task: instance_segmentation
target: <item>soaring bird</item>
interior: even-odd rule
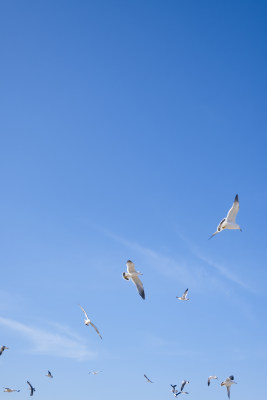
[[[181,297],[176,296],[176,298],[180,300],[186,301],[190,300],[187,298],[188,291],[188,288],[187,288]]]
[[[48,373],[44,376],[50,377],[48,378],[53,378],[53,376],[49,370],[48,369]]]
[[[35,393],[35,388],[33,388],[33,387],[29,381],[27,381],[28,386],[29,384],[30,390],[30,396],[33,396],[34,391]]]
[[[130,280],[130,278],[135,285],[140,295],[144,300],[145,298],[145,294],[142,282],[141,281],[138,276],[141,275],[142,275],[141,272],[135,270],[135,267],[133,262],[129,260],[128,260],[126,264],[127,268],[127,273],[125,272],[123,272],[123,278],[126,280]]]
[[[80,304],[80,307],[84,313],[86,318],[85,320],[84,318],[84,324],[87,326],[91,325],[95,330],[102,340],[102,337],[100,333],[97,328],[88,317],[88,316],[86,312]]]
[[[239,225],[235,223],[237,213],[238,213],[239,208],[239,204],[238,193],[235,197],[234,202],[232,206],[227,215],[227,217],[222,220],[219,224],[216,231],[211,235],[209,239],[210,239],[214,236],[220,232],[225,229],[236,229],[242,231]]]
[[[9,349],[9,348],[5,346],[1,346],[0,351],[0,356],[1,356],[4,350]]]
[[[9,388],[4,388],[4,392],[20,392],[20,390],[13,389]]]
[[[145,373],[144,376],[146,378],[147,382],[152,383],[153,383],[146,375]]]
[[[89,374],[96,375],[102,372],[103,371],[90,371]]]
[[[230,389],[232,384],[236,384],[236,382],[234,382],[234,376],[232,375],[227,378],[221,383],[221,386],[226,386],[227,390],[228,397],[230,400]]]
[[[208,384],[209,387],[211,380],[212,379],[218,379],[218,377],[216,376],[209,376],[207,384]]]
[[[190,383],[188,382],[190,381],[183,380],[181,383],[181,390],[180,388],[181,392],[182,392],[185,385]]]

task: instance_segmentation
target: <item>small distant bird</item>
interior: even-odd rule
[[[170,385],[172,388],[171,392],[175,394],[176,393],[178,393],[177,389],[176,391],[176,386],[178,385],[174,385],[170,384]]]
[[[207,384],[208,384],[209,387],[211,380],[212,379],[218,379],[218,377],[216,376],[209,376]]]
[[[9,388],[4,388],[4,392],[20,392],[20,390],[13,389]]]
[[[220,232],[225,229],[237,229],[241,231],[242,231],[239,225],[235,223],[237,213],[238,213],[239,208],[239,204],[238,193],[235,197],[234,203],[233,204],[227,215],[227,217],[222,220],[219,224],[217,228],[216,232],[213,233],[209,239],[210,239],[214,236]]]
[[[190,394],[187,392],[180,391],[180,392],[174,394],[175,397],[178,397],[178,395],[183,394]]]
[[[132,280],[132,281],[135,285],[138,291],[140,296],[144,299],[145,299],[145,294],[142,282],[141,281],[138,276],[140,275],[144,275],[140,272],[135,270],[135,266],[133,262],[129,260],[128,260],[126,264],[127,268],[127,273],[125,272],[122,273],[124,279],[127,280]]]
[[[181,297],[177,297],[176,295],[176,298],[180,300],[186,301],[190,300],[187,298],[188,290],[188,288],[187,288],[184,293]]]
[[[0,351],[0,356],[1,356],[4,350],[9,349],[9,348],[5,346],[1,346]]]
[[[102,372],[103,371],[90,371],[89,374],[96,375]]]
[[[181,383],[181,390],[180,388],[181,392],[182,392],[184,388],[185,385],[190,383],[188,382],[190,381],[183,380]]]
[[[234,382],[234,376],[232,375],[227,378],[221,383],[221,386],[226,386],[227,390],[228,397],[230,400],[230,389],[232,384],[236,384],[236,382]]]
[[[53,378],[53,376],[49,370],[48,373],[44,376],[50,377],[48,378]]]
[[[94,325],[88,317],[87,313],[86,312],[80,304],[80,307],[84,313],[86,318],[85,320],[84,318],[84,324],[87,326],[91,325],[93,327],[100,337],[102,340],[102,337],[96,326]]]
[[[144,374],[145,379],[146,377],[147,382],[152,383],[153,383],[148,377]]]
[[[33,396],[34,391],[35,393],[35,388],[33,388],[33,387],[29,381],[27,381],[28,386],[29,384],[30,390],[30,396]]]

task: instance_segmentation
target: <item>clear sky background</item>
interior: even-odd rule
[[[155,0],[125,0],[71,1],[11,0],[0,2],[1,81],[0,85],[1,119],[1,232],[0,344],[11,347],[0,356],[1,386],[21,389],[13,398],[29,398],[27,379],[36,387],[35,397],[40,400],[107,399],[173,399],[169,384],[178,384],[184,379],[190,380],[188,400],[227,400],[226,389],[218,384],[232,373],[237,383],[231,390],[231,400],[263,399],[266,391],[266,290],[267,286],[266,249],[267,192],[266,179],[266,120],[266,35],[267,1]],[[237,220],[243,231],[226,231],[209,241],[209,237],[230,208],[237,193],[241,202]],[[121,275],[129,258],[143,274],[146,301],[142,300],[132,283],[124,281]],[[102,342],[91,327],[84,326],[80,303],[103,335]],[[188,286],[190,302],[181,302],[176,299]],[[207,388],[207,376],[217,374],[220,379]],[[98,376],[87,375],[90,370],[103,370]],[[48,368],[54,376],[53,381],[45,377]],[[145,383],[144,372],[155,384]],[[1,399],[11,395],[0,392]]]

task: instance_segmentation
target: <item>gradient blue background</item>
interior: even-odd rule
[[[36,387],[35,397],[40,400],[73,399],[171,399],[170,385],[189,379],[187,399],[212,400],[227,399],[226,389],[218,384],[232,373],[237,383],[231,390],[231,399],[264,399],[266,376],[266,221],[267,217],[266,156],[266,105],[266,33],[267,1],[126,0],[70,1],[13,0],[0,2],[1,192],[1,233],[0,343],[11,347],[0,356],[1,386],[21,389],[15,398],[28,398],[27,379]],[[240,200],[240,211],[236,219],[244,232],[228,231],[207,241],[231,206],[237,192]],[[142,301],[131,282],[123,281],[121,276],[129,257],[143,274],[146,301]],[[84,327],[80,303],[103,335],[102,342],[91,327]],[[175,299],[188,287],[190,302],[180,302]],[[208,389],[207,377],[212,374],[220,376]],[[96,376],[87,375],[93,369],[104,371]],[[48,368],[54,376],[53,381],[45,377]],[[144,372],[155,384],[145,383]],[[0,399],[10,395],[1,392]]]

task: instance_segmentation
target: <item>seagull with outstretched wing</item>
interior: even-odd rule
[[[0,356],[1,356],[4,350],[9,349],[7,346],[1,346],[0,349]]]
[[[28,386],[29,384],[30,390],[30,396],[33,396],[34,391],[35,393],[35,388],[33,388],[33,387],[29,381],[27,381]]]
[[[232,375],[227,378],[221,383],[221,386],[226,386],[227,390],[228,397],[230,400],[230,391],[231,385],[236,384],[236,382],[234,382],[234,376]]]
[[[135,266],[133,262],[129,260],[128,260],[126,264],[127,268],[127,272],[123,272],[123,278],[126,280],[132,280],[132,281],[135,285],[138,291],[140,296],[144,299],[145,299],[145,294],[142,282],[141,281],[138,276],[143,274],[140,272],[135,270]]]
[[[177,299],[184,301],[188,301],[189,299],[187,297],[188,292],[188,288],[187,288],[181,297],[176,296]]]
[[[48,369],[48,373],[44,376],[50,377],[48,378],[53,378],[53,376],[49,370]]]
[[[216,376],[209,376],[207,383],[209,387],[210,385],[211,379],[218,379],[218,377]]]
[[[211,235],[209,239],[210,239],[214,236],[220,232],[225,229],[236,229],[242,231],[239,225],[237,224],[236,223],[236,216],[238,212],[239,208],[239,202],[238,193],[235,197],[234,202],[232,206],[227,215],[227,217],[222,220],[219,224],[216,231]]]
[[[84,320],[84,324],[87,326],[91,325],[95,330],[102,340],[102,337],[100,333],[97,328],[88,317],[87,313],[86,312],[82,306],[80,305],[81,310],[84,312],[86,318]]]
[[[190,381],[183,380],[181,383],[181,390],[180,388],[181,392],[182,392],[184,388],[185,385],[190,383],[188,382]]]
[[[20,392],[20,390],[8,388],[4,388],[4,392]]]

